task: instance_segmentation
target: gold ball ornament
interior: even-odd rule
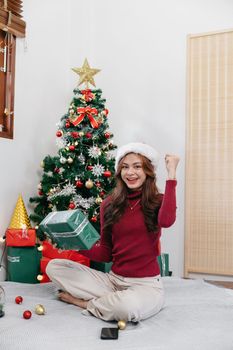
[[[37,304],[35,307],[35,313],[38,315],[45,315],[45,309],[43,305],[41,304]]]
[[[80,137],[83,137],[84,136],[84,132],[80,131],[79,134]]]
[[[44,162],[44,161],[41,161],[40,165],[43,169],[45,165]]]
[[[96,204],[99,205],[101,204],[103,200],[102,199],[101,197],[97,197],[95,201]]]
[[[122,320],[119,320],[118,323],[118,327],[120,330],[124,330],[126,327],[126,321]]]
[[[92,179],[91,181],[90,179],[86,181],[85,186],[86,188],[91,189],[93,186],[94,185]]]
[[[69,164],[73,163],[73,158],[69,157],[67,160],[67,161]]]

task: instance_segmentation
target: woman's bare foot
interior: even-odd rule
[[[73,296],[67,292],[59,292],[58,294],[58,298],[63,301],[80,307],[86,310],[88,301],[81,299],[77,298]]]

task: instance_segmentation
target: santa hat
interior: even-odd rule
[[[159,159],[159,155],[157,151],[155,149],[148,145],[143,143],[129,143],[125,145],[124,145],[118,149],[117,154],[115,160],[115,170],[117,170],[120,160],[126,155],[130,153],[135,153],[140,154],[144,156],[150,160],[154,168],[155,171],[157,167]]]

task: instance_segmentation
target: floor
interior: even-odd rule
[[[162,310],[155,316],[142,321],[135,325],[128,323],[126,329],[119,332],[119,340],[100,340],[101,327],[116,327],[116,322],[106,322],[91,316],[82,315],[82,310],[72,305],[60,302],[56,296],[56,287],[51,283],[38,284],[32,285],[13,282],[2,282],[1,284],[5,291],[6,300],[5,307],[5,316],[0,319],[0,350],[39,350],[43,349],[54,350],[110,350],[169,350],[173,349],[186,350],[233,350],[233,336],[232,330],[233,318],[233,289],[227,289],[222,287],[233,288],[232,283],[224,282],[208,281],[170,277],[162,277],[165,289],[165,304]],[[39,315],[34,311],[38,304],[42,304],[45,310],[45,315]],[[24,310],[29,310],[33,313],[30,319],[26,320],[22,317]],[[15,304],[15,296],[22,296],[24,301],[20,304]]]

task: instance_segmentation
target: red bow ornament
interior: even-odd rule
[[[94,97],[95,96],[91,91],[90,89],[85,89],[87,90],[81,90],[82,96],[83,94],[82,98],[87,102],[90,102]]]
[[[71,121],[74,126],[76,126],[82,122],[85,117],[86,116],[87,116],[89,120],[92,127],[93,128],[98,128],[99,126],[98,122],[95,120],[94,116],[98,115],[98,112],[96,108],[86,107],[81,107],[77,108],[77,110],[78,115],[76,116],[72,116],[72,120]]]

